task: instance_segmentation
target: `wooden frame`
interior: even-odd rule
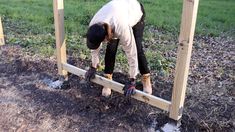
[[[5,45],[4,34],[3,33],[3,29],[1,17],[0,18],[0,46],[3,45]]]
[[[172,96],[172,100],[171,102],[152,95],[147,94],[141,91],[137,90],[137,94],[132,97],[140,101],[144,102],[161,109],[169,112],[169,117],[175,120],[179,120],[182,116],[183,107],[185,96],[187,81],[190,61],[193,41],[196,22],[197,13],[199,0],[183,0],[183,9],[181,26],[179,40],[179,44],[177,56],[176,71],[173,90]],[[57,56],[57,61],[59,74],[66,77],[68,72],[72,73],[76,75],[84,77],[86,71],[82,69],[78,68],[67,63],[66,58],[66,46],[64,32],[64,7],[63,0],[53,0],[54,13],[55,27],[56,42]],[[113,90],[123,94],[122,89],[124,85],[97,75],[96,74],[96,78],[91,81],[98,84],[104,86],[109,87]]]

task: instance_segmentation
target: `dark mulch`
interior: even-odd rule
[[[30,55],[22,50],[20,46],[2,46],[0,52],[0,110],[0,131],[14,131],[18,130],[27,131],[153,131],[158,129],[169,120],[165,112],[136,100],[126,98],[122,95],[114,92],[110,98],[106,99],[101,96],[101,86],[94,84],[87,84],[81,83],[82,78],[72,75],[69,76],[69,81],[70,87],[63,90],[57,90],[51,89],[43,83],[43,79],[50,79],[54,80],[58,79],[56,63],[55,58],[44,58],[37,55]],[[235,130],[235,79],[234,74],[235,60],[234,43],[233,39],[226,37],[211,38],[209,37],[198,37],[194,47],[190,69],[187,92],[182,120],[181,131],[226,131],[230,132]],[[173,82],[172,76],[166,77],[160,77],[152,74],[152,78],[154,89],[154,94],[170,101]],[[69,63],[77,66],[86,69],[90,62],[83,60],[69,57]],[[124,83],[127,78],[126,74],[118,73],[114,73],[114,80],[119,82]]]

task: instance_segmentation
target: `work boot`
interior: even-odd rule
[[[145,93],[152,94],[152,87],[150,78],[150,74],[149,73],[147,74],[143,74],[142,76],[142,80],[141,78],[143,86],[143,90]]]
[[[102,92],[102,96],[109,97],[111,94],[111,89],[107,87],[103,87]],[[112,74],[104,74],[105,78],[112,80]]]

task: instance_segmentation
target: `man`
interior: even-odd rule
[[[150,72],[148,67],[146,58],[144,54],[142,43],[144,28],[144,20],[145,14],[143,6],[136,0],[112,0],[102,7],[95,15],[89,24],[89,28],[87,34],[87,46],[91,51],[92,60],[92,64],[90,68],[87,72],[85,76],[88,81],[95,77],[96,69],[99,63],[99,51],[101,47],[101,42],[107,42],[107,45],[105,57],[105,70],[104,68],[105,77],[112,80],[112,76],[114,68],[115,62],[115,58],[117,50],[118,44],[120,43],[127,57],[129,66],[129,73],[130,77],[129,79],[129,83],[125,84],[124,91],[124,95],[128,96],[135,93],[135,82],[136,76],[140,70],[140,72],[142,75],[143,91],[149,94],[152,94],[152,88],[150,78]],[[105,86],[102,90],[102,95],[107,97],[111,95],[111,89]]]

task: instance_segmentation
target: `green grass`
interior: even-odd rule
[[[31,52],[38,53],[48,57],[55,54],[54,22],[53,13],[53,0],[0,0],[0,16],[3,18],[4,32],[7,37],[6,41],[10,44],[17,44],[24,47]],[[65,29],[68,47],[72,54],[83,59],[90,59],[89,51],[86,46],[84,38],[89,22],[98,9],[109,0],[64,0],[65,4]],[[196,30],[196,35],[202,35],[217,36],[221,34],[234,35],[235,33],[235,0],[200,0]],[[146,19],[147,25],[151,25],[162,31],[166,34],[159,35],[158,33],[149,32],[146,29],[145,36],[145,40],[149,40],[157,37],[163,41],[169,41],[172,37],[176,38],[179,32],[182,8],[182,0],[140,0],[144,5],[146,12]],[[171,50],[177,46],[175,45],[157,44],[155,48],[154,45],[150,45],[153,49],[157,49],[157,53],[153,50],[148,50],[146,53],[149,63],[150,68],[167,74],[173,64],[175,58],[164,58],[163,54],[168,50]],[[123,67],[125,67],[124,70],[128,67],[126,58],[119,49],[117,56],[117,63]],[[101,61],[103,60],[104,56],[101,56]]]
[[[233,0],[200,0],[199,5],[197,23],[196,30],[196,34],[205,35],[209,35],[216,36],[223,32],[231,32],[230,35],[235,32],[235,1]],[[175,32],[175,31],[179,32],[182,8],[182,1],[184,0],[140,0],[144,3],[147,14],[147,19],[148,23],[156,26],[165,30]]]
[[[5,17],[10,18],[15,21],[25,21],[28,28],[32,27],[29,33],[53,33],[53,19],[52,0],[10,0],[0,0],[0,14]],[[198,17],[196,32],[203,35],[218,35],[222,32],[229,32],[234,31],[235,25],[235,0],[200,0],[200,3]],[[147,15],[147,23],[153,25],[160,29],[175,33],[178,33],[180,24],[181,16],[182,4],[182,0],[139,0],[144,4]],[[94,14],[107,0],[70,0],[65,2],[65,22],[66,32],[70,34],[84,34],[86,30],[88,24],[90,20]]]

